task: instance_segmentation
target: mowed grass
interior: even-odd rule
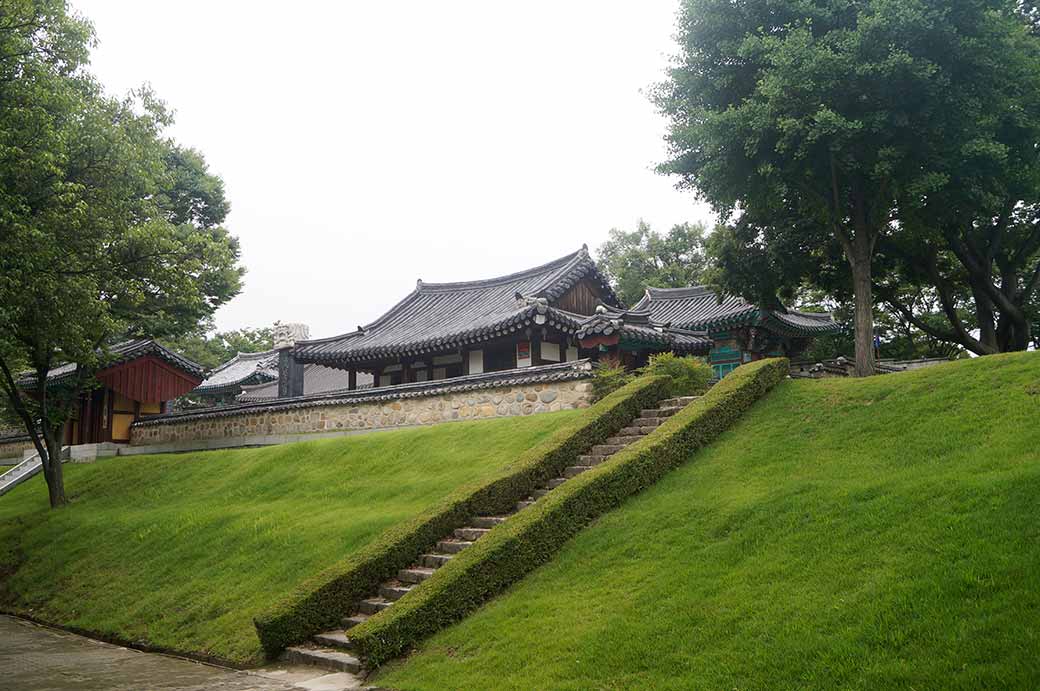
[[[1040,352],[950,363],[930,369],[862,380],[785,381],[719,440],[653,487],[579,534],[556,559],[463,622],[427,640],[414,655],[385,667],[374,683],[401,689],[553,689],[1040,688]]]
[[[66,465],[66,489],[73,503],[60,511],[48,510],[43,477],[34,478],[0,499],[0,607],[59,624],[175,650],[210,656],[243,665],[259,662],[261,654],[252,619],[302,581],[333,562],[359,550],[386,529],[427,509],[459,486],[485,479],[581,411],[567,411],[530,417],[458,423],[256,449],[104,459],[92,465]]]

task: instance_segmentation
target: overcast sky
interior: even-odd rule
[[[219,329],[270,325],[274,320],[306,322],[313,337],[336,335],[372,320],[415,287],[416,278],[432,282],[471,280],[524,269],[573,251],[585,243],[595,251],[612,227],[632,228],[641,216],[661,231],[680,221],[711,220],[706,208],[651,169],[663,158],[664,123],[644,94],[661,77],[672,49],[676,0],[529,2],[320,2],[73,0],[74,6],[94,22],[99,40],[92,67],[111,92],[120,93],[148,81],[178,114],[173,134],[181,143],[199,149],[225,182],[232,209],[226,225],[240,240],[247,273],[244,291],[215,316]]]

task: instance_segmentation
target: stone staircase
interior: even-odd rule
[[[7,471],[0,475],[0,497],[4,494],[42,471],[43,466],[39,453],[35,453]],[[64,463],[68,461],[69,446],[63,446],[62,451],[62,458],[60,462]]]
[[[343,619],[341,628],[317,634],[307,643],[288,648],[283,656],[286,661],[295,664],[308,664],[338,672],[346,672],[361,676],[364,672],[363,662],[352,654],[349,630],[394,604],[399,599],[432,575],[435,571],[498,525],[508,520],[511,515],[473,517],[467,526],[458,528],[437,542],[428,552],[421,555],[417,562],[398,572],[397,577],[380,585],[377,592],[362,601],[354,614]],[[567,467],[561,477],[553,478],[516,505],[516,512],[524,510],[569,480],[605,461],[619,451],[650,433],[668,418],[699,397],[692,396],[661,400],[656,408],[642,410],[640,415],[603,444],[593,446],[589,453],[578,457],[575,465]]]

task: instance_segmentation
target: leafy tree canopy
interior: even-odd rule
[[[208,369],[212,369],[229,360],[238,353],[250,353],[270,350],[273,346],[273,327],[263,327],[214,332],[210,328],[200,329],[179,338],[164,340],[166,345]]]
[[[635,230],[611,229],[608,241],[601,245],[598,251],[600,266],[623,301],[631,306],[644,295],[645,287],[683,287],[701,283],[706,266],[705,245],[705,229],[703,224],[676,224],[664,235],[651,229],[645,221],[640,220]]]
[[[106,346],[132,335],[177,336],[192,330],[241,289],[238,242],[220,226],[228,210],[220,179],[208,172],[201,156],[174,143],[163,133],[173,119],[163,103],[146,87],[121,99],[108,97],[85,67],[93,36],[90,23],[69,12],[61,0],[19,0],[5,3],[0,18],[0,248],[0,388],[34,440],[44,464],[52,505],[64,504],[60,462],[52,461],[60,448],[60,432],[80,392],[92,386],[93,374],[107,360]],[[46,372],[61,362],[79,363],[78,377],[60,389],[46,386]],[[22,390],[16,382],[22,364],[36,376],[31,392]]]
[[[804,250],[827,254],[836,242],[847,264],[855,310],[857,372],[871,373],[874,260],[879,240],[893,235],[925,232],[907,219],[956,186],[966,160],[987,170],[1001,167],[1007,148],[1004,134],[1009,106],[1024,107],[1031,96],[1016,100],[1031,80],[1015,83],[1032,66],[1030,30],[1018,5],[1010,0],[842,0],[752,0],[735,4],[727,0],[684,0],[680,17],[679,54],[667,81],[657,90],[657,102],[670,121],[670,159],[661,167],[712,204],[724,221],[743,225],[735,239],[750,248],[773,248],[758,257],[787,265],[767,280],[789,288],[803,281],[812,265]],[[741,293],[764,293],[771,287],[744,285]]]

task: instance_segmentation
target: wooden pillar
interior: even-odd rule
[[[531,366],[537,366],[543,363],[540,356],[541,346],[541,334],[539,330],[533,330],[530,343],[531,347]]]
[[[348,390],[357,390],[357,371],[354,367],[348,370]]]

